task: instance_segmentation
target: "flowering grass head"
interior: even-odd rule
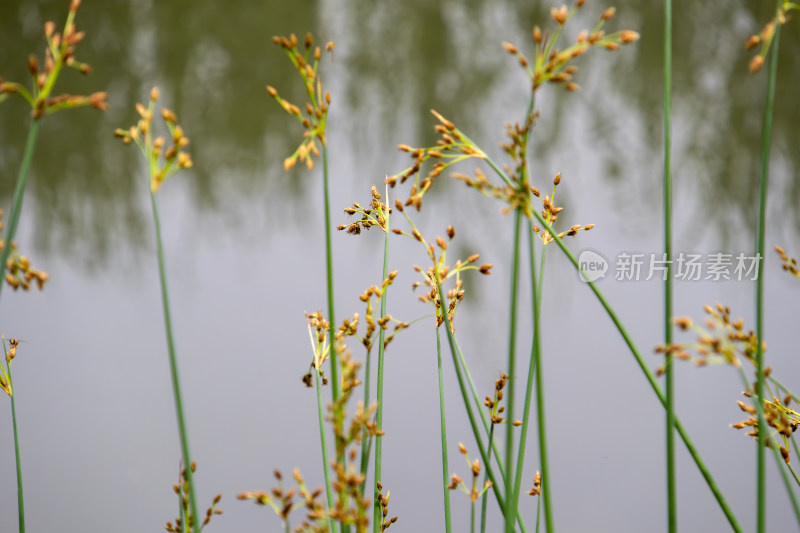
[[[762,68],[767,54],[774,38],[777,25],[782,25],[786,23],[792,10],[800,9],[800,4],[788,0],[784,0],[778,8],[774,17],[769,21],[765,25],[759,33],[750,36],[746,41],[745,46],[748,50],[761,46],[757,55],[753,56],[748,65],[750,72],[754,74]]]
[[[532,82],[532,91],[535,91],[545,83],[562,84],[566,91],[576,91],[580,87],[572,80],[579,68],[572,64],[573,60],[583,55],[591,48],[601,48],[612,51],[619,49],[621,45],[636,42],[639,38],[638,32],[630,30],[621,30],[607,35],[604,30],[605,23],[615,15],[615,8],[611,7],[605,10],[592,30],[585,29],[580,32],[574,42],[562,50],[558,49],[558,42],[566,25],[576,12],[584,6],[585,0],[578,0],[573,7],[568,9],[566,5],[551,8],[551,16],[556,28],[543,30],[537,26],[533,28],[532,37],[534,44],[534,60],[530,61],[516,45],[506,42],[503,47],[510,54],[516,57],[519,63],[526,71]]]
[[[55,85],[64,67],[74,68],[87,76],[91,71],[90,66],[77,60],[74,54],[78,45],[85,38],[85,32],[77,31],[74,20],[81,2],[77,0],[72,0],[65,25],[61,32],[56,31],[55,23],[48,21],[43,28],[47,42],[42,62],[33,54],[29,56],[28,67],[32,80],[30,91],[21,83],[3,81],[0,76],[0,103],[11,94],[18,94],[28,102],[32,110],[32,116],[36,120],[60,110],[77,107],[88,106],[104,111],[108,108],[106,92],[96,92],[86,96],[63,94],[53,96]]]
[[[185,149],[191,141],[185,135],[181,126],[177,124],[177,118],[174,112],[162,107],[160,115],[168,131],[169,137],[169,142],[161,135],[156,136],[153,131],[154,127],[153,121],[156,113],[156,105],[160,94],[158,89],[154,87],[151,91],[148,106],[138,103],[136,109],[141,118],[136,125],[126,129],[119,129],[115,130],[115,136],[120,138],[126,144],[133,142],[137,145],[148,160],[151,192],[156,193],[164,182],[179,170],[192,167],[193,163],[191,156]]]
[[[266,91],[286,111],[293,116],[303,125],[304,131],[302,142],[293,154],[284,160],[284,169],[291,169],[299,161],[305,164],[310,171],[314,166],[313,157],[317,157],[321,154],[317,142],[324,146],[326,145],[326,131],[328,111],[331,100],[330,92],[324,90],[319,70],[323,50],[314,44],[313,36],[308,32],[301,46],[295,33],[288,37],[278,36],[273,37],[273,42],[284,50],[302,79],[309,99],[302,108],[281,97],[276,89],[268,84]],[[325,45],[326,52],[333,52],[334,43],[330,42]]]

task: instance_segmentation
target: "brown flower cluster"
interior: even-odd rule
[[[384,232],[388,232],[389,216],[391,212],[391,207],[381,201],[382,197],[374,185],[371,189],[371,200],[369,208],[364,208],[357,201],[343,210],[349,217],[357,214],[362,217],[354,222],[337,226],[337,231],[346,230],[346,233],[352,235],[360,235],[362,230],[368,230],[372,227],[377,226]]]
[[[748,67],[751,73],[756,73],[762,68],[767,54],[774,38],[777,25],[782,25],[787,22],[789,12],[795,9],[800,9],[800,5],[789,0],[785,0],[778,8],[774,17],[769,21],[765,25],[759,33],[750,36],[745,43],[745,48],[749,50],[761,45],[759,53],[750,60]]]
[[[561,83],[566,90],[572,91],[578,90],[579,86],[572,80],[578,69],[571,61],[583,55],[591,48],[602,48],[613,51],[619,49],[620,45],[636,42],[639,38],[639,34],[631,30],[623,30],[608,34],[603,30],[604,24],[614,16],[615,8],[611,7],[605,10],[592,30],[582,30],[574,42],[563,50],[557,49],[557,43],[565,26],[575,13],[585,4],[585,0],[578,0],[570,10],[566,5],[551,8],[551,17],[556,24],[555,29],[542,31],[538,26],[533,28],[532,37],[536,49],[533,63],[514,44],[504,42],[504,47],[508,53],[515,56],[531,79],[533,92],[545,83]]]
[[[791,394],[787,394],[782,401],[776,397],[771,400],[763,400],[762,405],[765,421],[769,427],[775,429],[775,434],[766,436],[765,443],[766,447],[773,447],[777,442],[778,437],[782,440],[782,444],[778,444],[778,450],[786,463],[790,464],[790,458],[788,441],[793,435],[800,423],[800,413],[789,407],[794,400]],[[739,400],[739,408],[750,416],[745,420],[732,425],[736,429],[752,428],[746,434],[758,440],[758,424],[756,408]],[[751,396],[748,392],[745,396]]]
[[[190,491],[194,489],[189,485],[185,467],[180,472],[179,482],[172,486],[175,493],[179,498],[182,511],[180,516],[185,517],[185,524],[180,517],[176,518],[174,522],[167,522],[165,527],[166,531],[177,533],[191,530],[195,519],[190,510],[189,497]],[[223,510],[216,508],[221,499],[221,494],[217,494],[208,508],[205,516],[198,530],[202,531],[205,526],[209,524],[212,517],[223,513]],[[196,462],[192,462],[191,467],[192,473],[196,472]]]
[[[534,477],[533,483],[533,487],[529,490],[528,494],[532,496],[539,496],[541,493],[541,486],[542,478],[541,474],[538,470]]]
[[[378,496],[378,500],[381,510],[382,522],[380,525],[382,531],[386,530],[399,519],[396,515],[388,519],[388,509],[390,492],[388,490],[385,496],[382,493],[382,484],[377,481]]]
[[[10,253],[6,262],[6,267],[5,282],[15,290],[21,288],[26,291],[30,289],[33,282],[40,290],[42,290],[45,283],[50,279],[46,272],[35,270],[31,265],[30,259],[26,256],[19,253],[16,244],[12,240]],[[5,248],[5,241],[0,238],[0,252]],[[4,228],[1,220],[0,222],[0,229]],[[0,217],[2,217],[2,212],[0,209]]]
[[[493,425],[503,423],[504,419],[502,415],[506,408],[500,404],[503,399],[503,390],[509,378],[508,374],[501,373],[499,378],[496,380],[495,385],[493,399],[486,395],[484,405],[489,409],[491,422]],[[521,421],[516,420],[512,424],[516,426],[521,426]]]
[[[450,121],[434,110],[430,112],[441,122],[435,126],[435,130],[440,136],[435,146],[424,148],[414,148],[403,143],[397,147],[402,151],[408,153],[414,161],[412,165],[401,172],[388,177],[384,180],[390,187],[394,188],[398,182],[402,184],[411,177],[415,177],[407,199],[401,204],[406,206],[413,205],[419,212],[424,194],[429,191],[436,178],[452,165],[471,158],[486,159],[486,155]],[[434,163],[424,178],[420,178],[420,172],[424,164],[430,161]]]
[[[467,494],[472,502],[477,501],[492,485],[491,480],[486,480],[479,490],[478,481],[481,471],[481,462],[477,459],[471,461],[468,456],[467,449],[463,443],[459,443],[459,451],[465,459],[472,475],[472,482],[469,489],[461,477],[457,474],[452,474],[450,483],[447,487],[451,490],[459,489],[466,494]]]
[[[85,106],[89,106],[103,111],[108,108],[106,92],[96,92],[87,96],[64,94],[52,96],[54,87],[64,66],[73,68],[84,74],[89,74],[91,69],[88,64],[77,61],[75,57],[76,46],[85,38],[85,32],[77,31],[74,21],[81,0],[72,0],[63,32],[56,32],[55,22],[49,21],[43,26],[47,44],[43,60],[41,64],[35,55],[30,55],[28,61],[28,69],[33,80],[30,91],[22,84],[14,82],[5,82],[0,76],[0,102],[10,94],[19,94],[31,105],[33,118],[37,120],[48,114],[64,109]]]
[[[287,490],[283,488],[283,476],[279,470],[274,470],[274,475],[279,484],[268,493],[259,491],[242,492],[236,496],[241,500],[252,500],[258,505],[268,505],[284,522],[288,524],[290,513],[294,510],[304,506],[306,514],[298,530],[319,533],[328,532],[326,517],[323,504],[319,500],[324,488],[319,487],[313,491],[309,491],[299,470],[294,468],[293,477],[298,487]],[[299,496],[300,501],[295,501],[295,496]]]
[[[782,265],[783,270],[788,272],[799,279],[800,279],[800,272],[798,269],[797,259],[793,257],[790,258],[786,253],[781,247],[776,245],[775,250],[781,259],[783,264]]]
[[[6,349],[5,338],[0,333],[0,341],[2,341],[5,354],[6,366],[0,365],[0,390],[3,390],[9,397],[13,397],[13,392],[10,375],[10,365],[12,361],[16,356],[17,349],[19,342],[17,339],[13,338],[9,339],[9,347]]]
[[[117,129],[114,134],[126,144],[135,142],[148,160],[150,172],[150,188],[153,193],[157,192],[163,182],[179,170],[185,168],[191,168],[193,164],[190,154],[184,150],[190,143],[189,138],[185,136],[182,127],[177,124],[177,118],[174,112],[165,108],[161,108],[161,116],[168,130],[171,143],[165,150],[166,141],[163,136],[154,136],[153,125],[156,103],[159,97],[159,90],[154,87],[150,94],[149,104],[146,108],[142,103],[137,103],[136,109],[141,118],[136,125],[126,129]]]
[[[284,50],[302,78],[309,99],[303,109],[280,96],[275,88],[269,85],[265,88],[269,95],[276,100],[283,109],[302,123],[304,130],[303,140],[293,155],[284,160],[284,169],[291,169],[298,161],[304,162],[310,171],[314,165],[313,157],[320,155],[317,139],[324,147],[326,143],[326,129],[328,110],[331,100],[330,93],[323,89],[319,68],[322,52],[319,46],[313,47],[313,37],[309,32],[305,38],[301,49],[297,36],[293,33],[289,37],[273,36],[273,42]],[[333,52],[334,42],[330,42],[325,45],[326,52]]]
[[[454,278],[454,286],[447,291],[447,316],[450,322],[452,332],[455,329],[453,324],[455,309],[465,294],[461,274],[468,270],[478,270],[481,274],[488,275],[493,265],[488,263],[479,266],[475,263],[480,259],[480,254],[473,254],[464,261],[458,260],[451,268],[446,261],[446,252],[449,244],[455,236],[455,230],[452,225],[446,228],[447,241],[438,235],[435,240],[436,244],[427,241],[422,235],[408,216],[404,213],[402,203],[397,199],[396,208],[404,214],[407,221],[411,228],[411,234],[395,227],[392,231],[396,234],[412,238],[421,243],[425,248],[432,265],[426,269],[414,264],[414,269],[423,276],[423,281],[419,281],[412,284],[412,290],[424,284],[428,289],[425,294],[418,296],[423,303],[433,303],[436,310],[437,328],[446,320],[442,306],[442,300],[439,296],[439,286],[443,288],[448,279]]]
[[[732,321],[730,307],[717,303],[715,308],[707,305],[703,308],[708,317],[704,328],[695,324],[689,317],[679,317],[674,319],[674,323],[683,331],[692,330],[698,334],[696,343],[661,345],[656,348],[656,353],[669,353],[678,359],[693,361],[697,366],[704,366],[712,364],[729,364],[738,368],[742,366],[741,359],[743,358],[754,365],[758,344],[757,338],[753,330],[745,331],[743,318]],[[661,375],[665,369],[660,368],[656,374]],[[766,352],[766,342],[761,348]],[[693,357],[690,351],[697,355]]]

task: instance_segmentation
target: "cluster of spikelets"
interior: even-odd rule
[[[592,30],[582,30],[573,43],[562,50],[557,48],[557,43],[565,26],[578,10],[584,6],[586,0],[578,0],[572,9],[565,5],[551,8],[551,16],[557,25],[553,31],[543,31],[537,26],[533,27],[532,36],[535,46],[534,61],[532,62],[512,43],[504,43],[505,50],[516,57],[529,76],[532,82],[532,90],[536,90],[544,83],[560,83],[569,91],[576,91],[579,87],[572,79],[579,68],[569,62],[583,55],[591,48],[602,48],[613,51],[619,49],[620,45],[632,43],[639,39],[639,34],[631,30],[622,30],[607,35],[603,29],[605,23],[615,15],[615,8],[611,7],[605,10]]]
[[[9,344],[8,348],[6,347],[5,338],[0,334],[0,341],[2,342],[5,355],[6,366],[0,365],[0,389],[4,391],[9,397],[13,397],[13,389],[11,384],[11,380],[9,375],[10,371],[10,364],[17,354],[17,348],[19,344],[18,340],[14,338],[9,339],[8,344]]]
[[[50,279],[46,272],[34,269],[31,265],[30,259],[26,256],[19,253],[16,244],[12,240],[11,249],[6,264],[5,282],[15,290],[21,288],[27,292],[34,282],[41,291],[45,283]],[[0,253],[5,249],[5,241],[0,238]],[[3,230],[3,224],[0,220],[0,230]],[[2,217],[2,210],[0,210],[0,217]]]
[[[424,246],[432,265],[426,269],[418,265],[412,267],[421,275],[423,279],[412,284],[412,290],[423,285],[427,287],[427,291],[418,298],[424,303],[432,303],[435,308],[438,328],[445,320],[445,311],[439,291],[444,290],[444,286],[448,280],[453,279],[453,285],[446,294],[447,302],[447,317],[454,332],[453,324],[456,307],[465,295],[461,273],[470,270],[476,270],[482,274],[489,275],[493,265],[489,263],[477,265],[480,254],[471,254],[465,261],[458,259],[452,267],[447,264],[446,255],[449,244],[455,237],[455,230],[452,225],[446,228],[447,240],[437,235],[435,243],[427,241],[408,216],[404,213],[402,203],[397,199],[396,208],[404,214],[411,229],[410,233],[398,228],[391,230],[396,234],[412,238]]]
[[[150,188],[153,193],[158,191],[162,183],[179,170],[192,167],[193,163],[190,154],[184,150],[189,144],[189,138],[185,136],[182,127],[178,125],[175,113],[163,107],[160,114],[168,131],[171,144],[166,146],[167,142],[164,136],[153,134],[153,121],[159,96],[159,90],[155,87],[151,90],[148,107],[137,102],[136,109],[141,118],[136,125],[126,129],[115,129],[115,136],[120,137],[125,144],[135,142],[145,156],[149,164],[150,180]]]
[[[62,109],[87,106],[106,111],[107,107],[107,92],[96,92],[87,96],[64,94],[53,96],[53,88],[64,66],[76,69],[83,74],[89,74],[91,70],[89,65],[75,59],[75,50],[86,34],[76,29],[74,19],[80,5],[80,0],[73,0],[70,6],[66,23],[62,32],[57,32],[55,23],[48,21],[44,27],[47,45],[42,63],[34,54],[28,57],[28,69],[32,78],[32,85],[30,91],[21,83],[3,81],[0,77],[0,102],[10,94],[19,94],[31,105],[33,118],[38,119]]]
[[[766,447],[778,446],[778,450],[786,463],[790,464],[790,457],[788,440],[792,437],[800,422],[800,413],[789,406],[793,403],[799,405],[790,393],[781,400],[773,396],[772,400],[763,399],[762,407],[766,424],[775,430],[774,435],[768,435],[765,441]],[[741,401],[738,401],[739,408],[749,415],[748,419],[734,424],[730,427],[737,429],[751,428],[746,434],[758,440],[758,421],[756,408]],[[750,392],[745,392],[745,396],[751,396]],[[776,443],[779,437],[783,443]]]
[[[176,518],[173,522],[167,522],[165,527],[166,531],[173,533],[178,533],[192,530],[195,518],[191,513],[189,501],[189,494],[192,489],[187,479],[186,469],[182,468],[180,474],[179,482],[173,485],[173,489],[180,501],[181,516]],[[200,532],[210,523],[212,517],[223,513],[222,509],[218,509],[217,506],[221,499],[221,494],[217,494],[206,511],[205,517],[199,527]],[[196,472],[197,465],[192,461],[191,468],[192,473]]]
[[[762,68],[767,54],[774,38],[777,25],[784,25],[788,19],[790,11],[800,9],[800,4],[788,0],[784,0],[778,8],[774,17],[768,21],[760,32],[749,37],[745,44],[746,49],[752,49],[760,45],[759,53],[750,60],[748,67],[751,73],[756,73]]]
[[[482,468],[480,461],[477,459],[471,461],[468,455],[467,449],[463,443],[458,443],[459,451],[464,458],[471,472],[472,483],[469,487],[467,485],[459,475],[455,473],[451,475],[451,481],[448,487],[451,490],[459,489],[467,495],[472,502],[476,502],[492,485],[492,481],[486,480],[481,487],[478,481]]]
[[[692,330],[697,334],[697,340],[692,343],[676,343],[669,345],[662,345],[656,348],[657,353],[672,354],[676,359],[692,361],[700,367],[715,364],[727,364],[741,370],[743,361],[748,362],[755,367],[758,348],[758,338],[752,330],[745,330],[743,319],[732,320],[730,308],[719,303],[712,307],[706,305],[704,309],[708,317],[704,327],[694,323],[689,317],[679,317],[673,320],[682,331]],[[800,412],[790,407],[791,404],[800,405],[795,397],[778,382],[772,379],[772,368],[768,366],[764,369],[765,389],[772,399],[763,398],[761,404],[766,424],[775,431],[765,438],[765,444],[769,447],[776,446],[784,460],[789,463],[788,441],[800,423]],[[758,428],[757,407],[738,401],[738,407],[750,417],[731,426],[736,429],[750,428],[747,434],[758,439]],[[743,394],[752,399],[757,384],[751,383]],[[783,401],[771,392],[771,384],[784,393]],[[761,351],[766,352],[766,343],[762,342]],[[661,367],[657,373],[661,374],[665,371]]]
[[[343,210],[349,217],[358,214],[361,218],[349,224],[344,224],[337,226],[337,230],[346,230],[346,233],[352,235],[360,235],[362,230],[368,230],[372,227],[377,226],[384,232],[388,232],[389,228],[389,217],[392,211],[391,207],[382,202],[382,197],[374,185],[371,189],[371,196],[370,207],[364,208],[357,201]]]
[[[302,78],[309,99],[303,109],[280,96],[275,88],[268,85],[266,89],[269,95],[276,100],[281,107],[300,122],[304,129],[303,140],[292,156],[284,159],[284,168],[287,170],[295,166],[298,161],[305,163],[310,171],[314,165],[313,157],[318,157],[320,153],[317,140],[322,146],[326,146],[326,129],[328,110],[331,100],[329,92],[323,89],[319,68],[322,52],[320,46],[314,47],[312,34],[308,33],[304,39],[302,51],[295,33],[287,37],[277,36],[273,37],[273,42],[284,50]],[[325,46],[326,52],[333,52],[334,42],[328,42]]]
[[[499,378],[496,380],[493,397],[485,396],[484,404],[489,411],[490,418],[492,425],[502,424],[505,418],[501,415],[505,412],[505,406],[501,405],[503,398],[503,391],[509,378],[508,374],[501,373]],[[521,421],[517,420],[514,420],[512,425],[517,426],[521,426]]]
[[[283,476],[279,470],[274,470],[274,475],[278,483],[269,493],[257,491],[242,492],[236,496],[241,500],[252,500],[258,505],[268,505],[284,523],[288,523],[291,512],[302,507],[306,513],[303,521],[298,530],[320,533],[329,531],[326,524],[324,507],[320,499],[323,490],[321,486],[312,491],[309,491],[299,470],[295,468],[293,475],[297,488],[285,489],[283,485]]]

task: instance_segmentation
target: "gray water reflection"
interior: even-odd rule
[[[425,144],[433,139],[429,109],[435,107],[495,154],[505,121],[517,121],[526,104],[527,80],[502,50],[501,41],[528,43],[532,21],[545,19],[550,6],[501,2],[243,2],[117,1],[84,4],[77,23],[89,33],[80,56],[95,68],[91,77],[65,76],[66,92],[108,90],[113,109],[102,115],[86,109],[47,118],[41,132],[19,241],[54,278],[43,295],[3,295],[3,331],[25,339],[16,368],[31,530],[59,527],[135,531],[160,527],[176,511],[171,492],[178,451],[165,363],[145,185],[137,152],[112,138],[113,129],[134,122],[133,106],[157,83],[191,138],[195,168],[167,184],[161,197],[178,334],[203,501],[221,490],[226,513],[214,527],[238,532],[278,527],[268,512],[232,500],[240,490],[269,487],[271,468],[300,466],[312,485],[320,483],[312,398],[298,381],[308,361],[302,312],[324,307],[319,174],[298,169],[285,174],[280,165],[300,136],[295,124],[264,92],[269,82],[291,99],[302,100],[301,88],[271,35],[309,32],[338,44],[325,73],[334,98],[330,134],[334,208],[365,200],[370,186],[406,165],[396,143]],[[545,346],[557,525],[562,531],[649,530],[663,525],[660,411],[608,321],[557,252],[549,251],[546,293]],[[584,61],[578,79],[583,91],[571,96],[549,89],[540,99],[541,118],[535,132],[535,177],[544,183],[563,170],[566,221],[599,225],[574,243],[611,255],[623,250],[656,251],[659,247],[662,13],[627,0],[619,5],[616,26],[637,29],[643,38],[635,47]],[[750,250],[765,76],[749,76],[742,41],[769,16],[765,7],[708,2],[675,8],[675,150],[679,250]],[[390,347],[385,482],[392,491],[392,510],[407,530],[440,531],[437,401],[432,330],[426,322]],[[435,233],[454,223],[458,256],[478,251],[496,265],[494,277],[465,280],[470,291],[458,326],[480,389],[488,391],[503,364],[510,225],[497,206],[443,180],[416,222]],[[719,368],[703,372],[681,368],[681,413],[747,529],[752,522],[752,444],[726,426],[737,419],[738,380]],[[798,31],[784,31],[774,132],[772,204],[775,242],[797,249],[797,232],[785,222],[797,222],[798,112],[791,102],[797,82]],[[22,80],[28,52],[41,49],[41,22],[64,17],[64,3],[5,1],[1,19],[0,76]],[[338,313],[362,311],[355,296],[377,280],[380,251],[376,235],[353,239],[335,236]],[[657,283],[603,283],[645,352],[660,341]],[[722,299],[751,322],[752,283],[679,283],[675,311],[697,316],[702,304]],[[7,205],[20,157],[28,112],[12,99],[0,105],[0,189]],[[686,530],[726,528],[687,457],[680,457],[681,521]],[[769,340],[777,358],[788,345],[795,285],[768,262]],[[410,319],[426,311],[409,291],[413,263],[425,262],[413,245],[398,241],[391,252],[401,274],[391,314]],[[447,373],[452,442],[471,442],[451,373]],[[773,474],[770,528],[780,532],[793,523]],[[0,479],[14,479],[10,436],[0,443]],[[13,516],[15,496],[11,482],[0,484],[1,514]],[[525,479],[531,480],[538,462],[532,430]],[[467,503],[453,494],[458,524],[466,526]],[[796,363],[775,359],[786,377],[799,370]]]

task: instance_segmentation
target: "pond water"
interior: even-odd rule
[[[268,83],[294,102],[303,102],[302,86],[272,36],[311,33],[337,45],[322,74],[333,98],[328,130],[334,224],[348,221],[342,210],[354,201],[368,202],[370,187],[409,164],[396,144],[427,145],[435,140],[431,107],[444,114],[500,162],[505,123],[520,121],[527,105],[528,78],[501,46],[505,40],[531,51],[530,27],[547,22],[550,4],[491,1],[327,2],[212,2],[116,0],[83,3],[76,22],[88,34],[77,55],[94,68],[87,79],[69,71],[62,77],[66,92],[109,91],[110,111],[74,110],[48,117],[42,125],[17,243],[52,278],[42,293],[3,292],[0,321],[4,335],[23,339],[14,366],[29,530],[155,531],[174,518],[179,449],[165,347],[145,171],[138,151],[112,138],[113,129],[135,123],[134,105],[156,84],[191,139],[194,168],[169,180],[159,194],[180,366],[201,507],[220,491],[225,514],[208,526],[216,530],[251,532],[280,528],[272,511],[234,500],[237,492],[272,488],[272,470],[299,467],[311,487],[322,484],[315,397],[301,382],[310,358],[304,312],[326,307],[321,172],[281,168],[300,140],[301,129],[265,92]],[[542,331],[555,526],[564,531],[647,531],[665,527],[663,412],[610,320],[557,248],[547,246]],[[568,243],[576,250],[591,249],[613,264],[625,253],[657,254],[661,248],[662,12],[649,4],[623,0],[608,27],[635,29],[642,40],[613,53],[595,51],[579,61],[576,94],[545,86],[536,98],[541,115],[532,134],[534,184],[547,191],[555,173],[563,173],[558,192],[562,224],[597,224]],[[674,106],[675,252],[752,255],[757,208],[759,151],[766,72],[750,76],[744,41],[770,17],[769,6],[710,1],[675,7]],[[391,491],[390,513],[399,515],[398,531],[443,531],[435,340],[431,320],[422,320],[398,337],[387,351],[383,485]],[[477,253],[495,265],[490,277],[469,276],[455,327],[480,393],[489,394],[500,371],[505,371],[512,222],[499,205],[452,180],[440,179],[415,221],[426,235],[443,234],[448,223],[457,228],[451,258]],[[770,177],[766,277],[768,362],[790,387],[800,367],[791,350],[799,283],[781,270],[772,246],[799,254],[798,105],[800,34],[791,20],[782,35]],[[754,524],[755,450],[752,440],[728,426],[744,418],[736,406],[742,383],[728,366],[698,369],[686,364],[677,367],[678,412],[746,530]],[[5,0],[1,17],[0,75],[9,80],[26,80],[26,56],[42,49],[44,21],[63,21],[68,2]],[[662,341],[662,285],[655,280],[619,281],[609,274],[600,284],[653,368],[661,363],[651,349]],[[358,294],[379,281],[382,239],[375,230],[359,237],[334,234],[337,315],[364,313]],[[674,313],[701,318],[703,305],[722,301],[753,327],[754,281],[676,281]],[[725,530],[725,520],[682,445],[678,450],[679,523],[682,530]],[[28,124],[28,112],[19,98],[0,105],[0,196],[8,209]],[[394,239],[389,262],[400,272],[390,295],[390,314],[408,321],[429,312],[409,289],[426,257],[415,243]],[[460,441],[477,454],[450,364],[445,375],[452,471],[466,475],[455,445]],[[16,515],[10,408],[1,411],[0,516]],[[784,531],[795,523],[777,470],[770,471],[769,530]],[[591,4],[566,30],[570,39],[594,23],[604,6]],[[534,429],[529,433],[524,484],[529,485],[539,463]],[[452,493],[455,528],[468,527],[467,496]],[[518,343],[523,354],[530,342],[530,316],[526,310]],[[526,521],[532,525],[536,502],[523,493]]]

